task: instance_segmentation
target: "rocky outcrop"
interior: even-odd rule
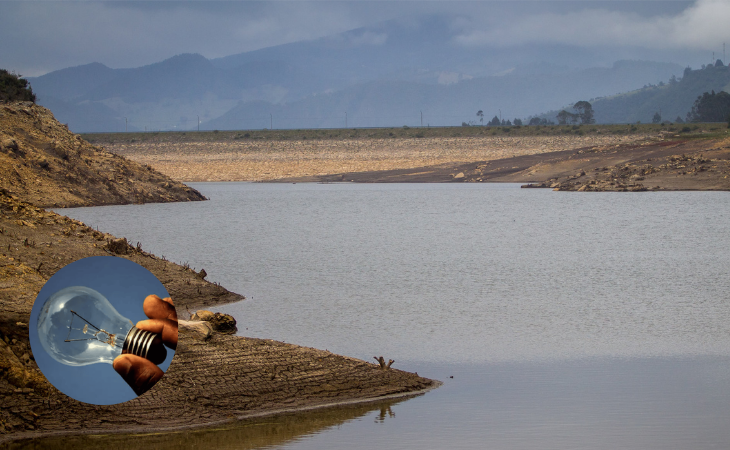
[[[227,334],[235,334],[237,331],[237,322],[231,315],[220,313],[216,313],[206,310],[200,310],[191,316],[191,321],[203,321],[209,324],[213,330]]]
[[[179,320],[178,323],[179,329],[185,330],[192,338],[204,341],[208,340],[212,336],[214,332],[213,328],[208,322],[195,320]]]
[[[92,145],[70,131],[56,120],[50,111],[31,102],[15,102],[11,103],[0,103],[0,187],[34,205],[44,207],[64,207],[199,200],[206,199],[199,192],[152,169]]]

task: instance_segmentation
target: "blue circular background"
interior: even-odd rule
[[[45,377],[64,394],[82,402],[100,405],[116,404],[136,398],[134,391],[114,370],[111,364],[100,363],[83,366],[70,366],[57,362],[47,354],[39,340],[37,322],[40,309],[47,299],[57,291],[70,286],[84,286],[94,289],[106,297],[119,313],[134,323],[148,318],[143,311],[143,303],[146,296],[154,294],[162,298],[169,296],[163,285],[151,272],[134,262],[123,258],[111,256],[98,256],[81,259],[67,265],[54,274],[45,284],[34,302],[29,323],[29,338],[35,360]],[[175,352],[168,348],[167,358],[159,367],[166,372]]]

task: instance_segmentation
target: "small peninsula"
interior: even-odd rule
[[[108,406],[89,405],[69,398],[49,384],[36,365],[29,344],[29,318],[32,305],[44,282],[66,264],[87,256],[113,255],[134,261],[156,274],[174,300],[180,319],[190,318],[190,310],[243,300],[242,296],[205,280],[206,274],[146,252],[141,243],[131,243],[44,208],[134,203],[203,200],[202,194],[148,167],[107,152],[70,133],[49,111],[28,101],[0,103],[0,255],[0,402],[0,442],[54,435],[128,433],[172,430],[294,411],[414,395],[437,386],[438,382],[395,369],[384,370],[375,364],[319,350],[263,339],[245,338],[217,332],[201,332],[195,321],[181,321],[180,339],[174,361],[165,376],[152,390],[129,402]]]

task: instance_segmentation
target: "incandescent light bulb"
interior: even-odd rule
[[[107,299],[97,291],[83,286],[71,286],[52,294],[43,305],[37,323],[40,342],[47,353],[58,362],[72,366],[80,366],[97,363],[112,363],[115,358],[125,352],[146,358],[156,364],[163,362],[167,354],[159,335],[138,328],[128,319],[119,314]]]

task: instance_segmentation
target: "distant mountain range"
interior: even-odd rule
[[[114,69],[95,63],[56,71],[29,79],[40,104],[52,110],[58,119],[77,132],[151,130],[279,128],[403,126],[431,125],[456,125],[475,120],[479,109],[489,116],[502,114],[505,119],[539,114],[581,100],[610,96],[681,76],[685,67],[676,64],[644,61],[620,61],[609,67],[591,67],[606,62],[582,48],[565,46],[479,47],[456,45],[454,29],[445,17],[426,16],[389,21],[320,39],[293,43],[210,60],[196,54],[182,54],[152,65],[130,69]]]
[[[633,89],[639,79],[650,80],[668,79],[676,72],[681,72],[681,65],[632,61],[620,61],[610,68],[597,68],[546,74],[527,73],[517,70],[502,76],[479,77],[446,85],[418,83],[403,81],[377,81],[362,83],[331,93],[313,95],[295,102],[276,104],[261,102],[243,102],[223,115],[204,124],[205,129],[265,128],[271,120],[275,128],[345,127],[346,122],[349,127],[444,125],[457,125],[471,121],[478,125],[476,111],[483,110],[486,117],[501,116],[505,119],[521,118],[554,108],[558,105],[591,99],[596,96],[611,95]]]

